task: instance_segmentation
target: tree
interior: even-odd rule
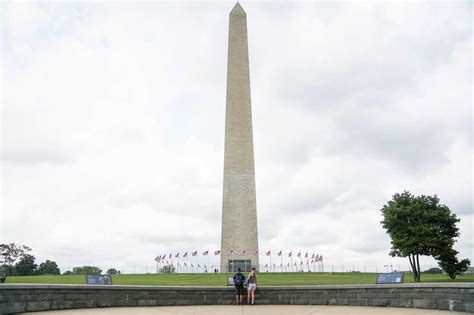
[[[161,268],[159,270],[160,273],[174,273],[175,271],[175,267],[171,264],[167,265],[165,265]]]
[[[106,273],[109,275],[112,275],[119,274],[119,270],[118,272],[115,268],[111,268],[109,269],[108,269]]]
[[[403,193],[396,193],[392,198],[381,210],[383,217],[382,226],[385,228],[391,239],[391,246],[390,256],[408,257],[413,273],[414,280],[419,283],[421,274],[419,260],[420,255],[432,256],[439,260],[443,253],[447,256],[446,251],[452,249],[457,237],[459,236],[459,230],[455,224],[460,221],[450,210],[446,205],[440,204],[437,195],[431,196],[415,196],[405,190]]]
[[[435,267],[424,271],[423,273],[430,274],[441,274],[443,273],[442,269]]]
[[[34,256],[29,254],[25,254],[20,259],[15,265],[15,275],[22,276],[28,276],[35,275],[37,271],[37,265],[35,262],[35,258]]]
[[[46,261],[40,264],[38,270],[38,274],[41,275],[60,275],[60,270],[56,262],[48,260],[46,260]]]
[[[102,271],[99,267],[91,266],[84,266],[80,267],[74,267],[72,272],[76,275],[87,275],[85,274],[92,275],[99,275],[103,272]]]
[[[3,256],[4,263],[1,267],[0,278],[0,283],[5,282],[6,278],[13,273],[14,267],[13,269],[13,264],[20,258],[24,256],[28,252],[32,249],[25,245],[16,245],[14,242],[9,244],[0,244],[0,255]]]
[[[451,248],[446,250],[440,254],[438,258],[440,267],[446,272],[451,279],[455,279],[457,275],[464,273],[468,268],[470,264],[470,259],[464,259],[459,261],[457,257],[458,251]]]

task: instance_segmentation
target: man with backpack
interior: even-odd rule
[[[234,279],[235,291],[236,301],[237,305],[242,305],[243,295],[245,279],[245,277],[241,272],[241,268],[238,268],[236,273],[233,278]]]

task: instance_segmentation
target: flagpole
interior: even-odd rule
[[[271,257],[271,250],[270,252],[270,273],[271,271],[272,262]]]
[[[172,253],[170,253],[170,258],[171,266],[173,266],[169,268],[169,272],[171,275],[172,271],[172,267],[174,267],[173,258]]]
[[[283,254],[281,249],[280,253],[281,261],[281,272],[283,272],[283,264],[282,262],[283,258]]]

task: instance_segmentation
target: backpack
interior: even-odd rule
[[[235,276],[234,283],[236,286],[241,286],[243,284],[244,278],[242,274],[241,273],[237,273]]]

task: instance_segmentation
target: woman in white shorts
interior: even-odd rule
[[[248,278],[248,282],[247,293],[248,291],[247,298],[247,303],[253,305],[255,301],[255,291],[257,287],[257,283],[256,268],[252,268],[251,272],[249,274]]]

